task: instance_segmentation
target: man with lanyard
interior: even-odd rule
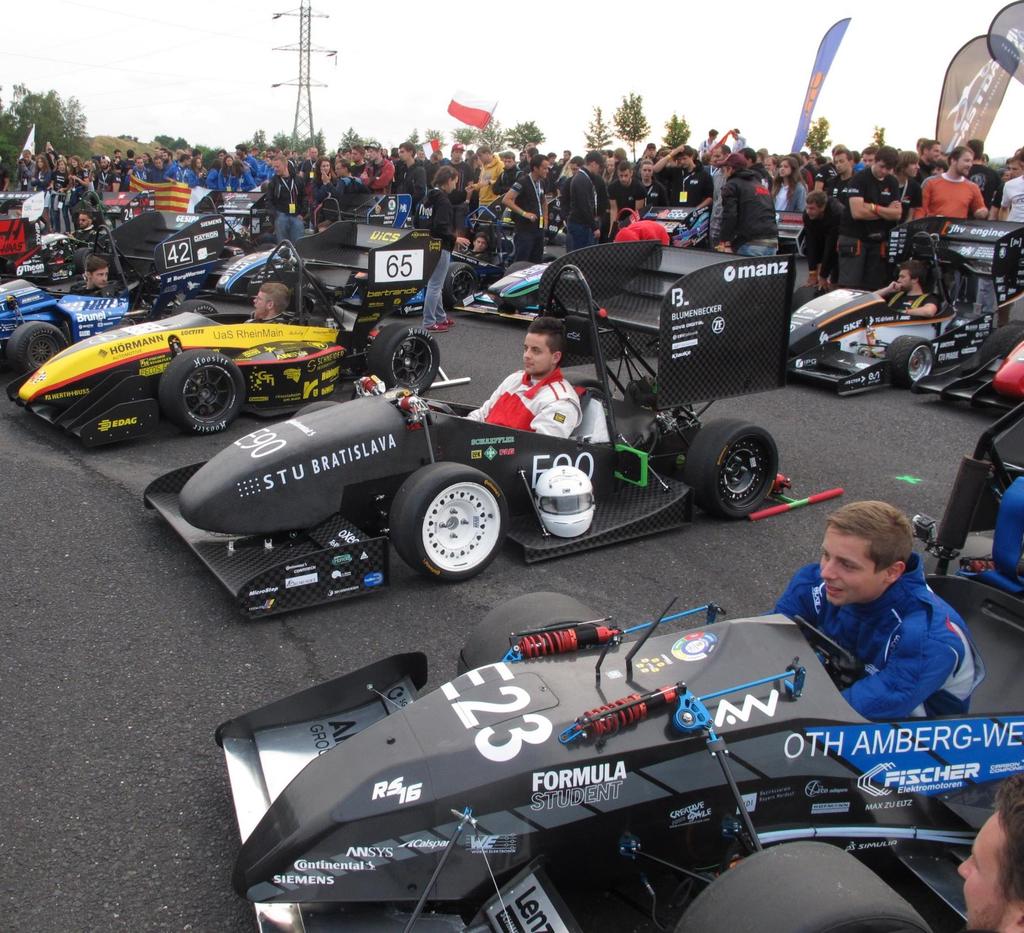
[[[542,262],[546,228],[546,209],[544,189],[550,163],[546,156],[539,153],[531,157],[529,173],[521,173],[502,198],[502,205],[512,211],[515,224],[515,247],[514,262],[525,261],[536,263]]]
[[[269,208],[275,212],[275,241],[279,243],[286,239],[296,243],[304,235],[304,218],[307,212],[304,187],[291,171],[288,160],[280,153],[273,162],[275,174],[267,184],[267,198]]]
[[[684,172],[679,199],[679,204],[695,209],[711,205],[713,200],[714,188],[713,180],[702,164],[696,160],[696,154],[692,148],[686,146],[681,153],[680,164]]]
[[[577,393],[564,377],[559,366],[565,350],[564,322],[556,318],[541,315],[531,322],[524,340],[523,369],[512,374],[503,381],[484,405],[468,414],[467,418],[496,425],[568,438],[581,420],[581,409]]]
[[[567,216],[568,250],[577,249],[592,245],[596,242],[596,236],[600,229],[600,219],[597,208],[598,200],[596,180],[603,182],[601,178],[605,165],[605,157],[599,150],[591,150],[584,158],[584,165],[573,176],[568,188],[568,205],[563,205],[563,213]]]
[[[847,200],[841,221],[838,249],[840,259],[839,286],[873,290],[882,287],[887,277],[886,260],[888,231],[900,221],[902,214],[899,185],[892,176],[898,161],[898,152],[890,146],[883,146],[878,149],[871,165],[856,173],[845,188]]]
[[[934,317],[939,311],[939,299],[935,294],[923,292],[922,281],[926,273],[926,267],[918,260],[910,260],[900,264],[897,279],[882,289],[875,292],[880,298],[887,299],[887,306],[902,313],[917,317]]]

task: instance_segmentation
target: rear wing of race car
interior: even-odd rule
[[[541,306],[567,317],[567,366],[594,362],[594,352],[588,327],[572,325],[589,314],[585,289],[560,271],[566,264],[579,267],[590,289],[598,318],[601,344],[605,359],[614,360],[644,344],[658,358],[654,407],[659,410],[784,387],[788,352],[789,310],[796,267],[790,256],[723,258],[723,254],[664,249],[657,241],[604,244],[572,252],[550,264],[541,280],[538,293]]]
[[[933,245],[938,260],[955,264],[974,274],[992,278],[998,305],[1013,301],[1024,292],[1024,225],[1015,222],[937,217],[926,217],[899,226],[890,231],[888,245],[889,259],[897,264],[913,257],[931,261]]]
[[[376,226],[403,228],[412,211],[412,199],[410,194],[374,195],[364,192],[342,194],[337,197],[328,197],[314,208],[314,226],[318,228],[325,223],[334,223],[340,220],[351,220]]]

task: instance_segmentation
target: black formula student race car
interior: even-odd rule
[[[1007,222],[928,217],[896,227],[889,235],[889,258],[894,264],[915,257],[931,267],[932,291],[940,298],[939,314],[928,319],[896,312],[874,293],[842,288],[818,295],[792,312],[789,372],[793,377],[829,386],[840,396],[857,393],[891,384],[908,388],[934,371],[955,370],[975,355],[993,329],[993,315],[962,295],[971,275],[992,280],[998,308],[1009,307],[1024,291],[1024,226]]]
[[[70,347],[48,360],[42,368],[9,384],[8,397],[92,446],[138,437],[152,432],[161,413],[186,432],[210,433],[222,430],[242,412],[274,417],[333,394],[341,378],[375,374],[388,386],[403,386],[419,392],[430,386],[441,362],[437,342],[422,327],[379,323],[391,301],[399,300],[407,287],[388,278],[392,265],[398,277],[410,251],[381,252],[378,266],[372,266],[364,289],[365,303],[358,313],[320,293],[307,303],[306,295],[319,287],[306,271],[301,257],[286,240],[264,260],[260,280],[282,281],[293,288],[294,321],[245,322],[246,313],[224,320],[222,309],[204,300],[185,301],[173,316],[98,334]],[[430,255],[427,240],[419,237],[417,254],[421,266]],[[210,220],[223,227],[223,218],[213,216]],[[179,239],[170,241],[177,254]]]
[[[939,577],[940,592],[964,615],[989,669],[967,715],[869,723],[848,706],[839,691],[864,673],[844,650],[814,630],[777,615],[721,621],[713,605],[654,618],[614,620],[571,597],[546,592],[523,595],[493,609],[466,641],[457,678],[422,696],[427,660],[419,653],[396,655],[232,719],[218,727],[242,841],[232,880],[236,893],[255,904],[260,931],[342,930],[579,930],[565,902],[587,903],[617,886],[649,907],[661,930],[671,889],[697,895],[675,930],[698,933],[749,929],[753,915],[762,930],[929,930],[918,915],[853,857],[886,871],[898,860],[956,909],[964,910],[957,868],[991,809],[997,782],[1023,769],[1024,688],[1015,668],[1023,643],[1020,605],[991,613],[973,581]],[[650,879],[666,868],[660,900]]]
[[[594,363],[598,379],[581,382],[583,418],[572,437],[560,438],[497,426],[464,417],[472,408],[407,397],[372,396],[308,411],[240,439],[207,463],[184,467],[154,481],[144,494],[230,591],[245,614],[256,616],[374,592],[388,581],[388,540],[407,564],[433,578],[457,581],[478,573],[494,558],[506,535],[521,545],[527,561],[540,560],[673,528],[690,521],[694,502],[712,514],[739,519],[757,509],[774,485],[779,458],[773,438],[764,428],[734,419],[702,421],[695,406],[702,402],[780,387],[784,382],[787,307],[793,279],[790,266],[673,250],[668,260],[657,242],[603,245],[569,254],[550,266],[540,292],[548,309],[566,316],[568,366]],[[576,467],[590,478],[597,507],[590,529],[576,538],[545,535],[532,494],[539,475],[561,464]],[[657,369],[650,367],[636,349],[645,342],[656,351]]]

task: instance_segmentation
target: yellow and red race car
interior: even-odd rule
[[[434,338],[421,327],[398,323],[380,326],[381,313],[341,314],[331,327],[272,322],[218,323],[204,315],[218,310],[202,300],[186,302],[175,316],[97,334],[68,348],[8,386],[9,398],[80,438],[87,447],[143,436],[153,430],[161,413],[185,431],[200,434],[222,431],[242,412],[277,417],[312,400],[332,397],[341,378],[373,373],[390,386],[403,386],[415,391],[425,390],[433,381],[439,365],[439,349]]]

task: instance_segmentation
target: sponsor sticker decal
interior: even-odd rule
[[[715,634],[698,631],[687,633],[673,644],[671,651],[672,656],[679,660],[688,662],[704,660],[717,648],[718,638]]]

